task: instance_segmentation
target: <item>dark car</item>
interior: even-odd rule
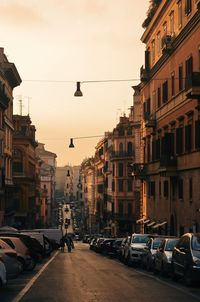
[[[99,248],[99,253],[101,253],[105,255],[111,255],[112,253],[112,246],[115,241],[115,239],[113,238],[108,238],[110,239],[106,239],[101,242],[100,241]]]
[[[169,238],[167,237],[161,241],[160,245],[155,254],[154,261],[154,272],[155,274],[159,272],[160,273],[164,276],[170,274],[171,274],[171,267],[172,253],[179,239],[180,238]]]
[[[183,277],[185,282],[188,286],[197,281],[200,285],[200,233],[185,233],[179,240],[176,246],[173,251],[172,256],[172,276],[174,280],[178,277]]]
[[[109,243],[108,251],[108,255],[115,258],[119,258],[121,247],[121,243],[122,245],[123,238],[118,238],[116,239],[115,239]]]

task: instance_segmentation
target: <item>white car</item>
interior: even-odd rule
[[[6,279],[6,269],[4,264],[0,259],[0,287],[6,284],[7,280]]]
[[[130,241],[125,245],[124,258],[125,263],[126,263],[129,265],[133,264],[140,263],[145,250],[144,250],[147,245],[147,241],[148,242],[151,235],[147,234],[132,234]]]

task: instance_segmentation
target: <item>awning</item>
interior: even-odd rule
[[[161,225],[159,223],[154,225],[153,224],[152,228],[155,229],[159,227]]]
[[[151,222],[148,224],[147,223],[147,227],[150,227],[154,225],[155,224],[157,223],[154,221],[153,221]]]
[[[136,223],[139,223],[144,221],[145,219],[146,218],[142,218],[137,220],[136,219]]]
[[[167,224],[167,221],[165,221],[161,223],[160,222],[159,226],[163,226],[163,225]]]
[[[150,219],[148,219],[144,221],[144,225],[145,224],[150,222]]]

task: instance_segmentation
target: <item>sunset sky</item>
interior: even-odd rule
[[[57,165],[62,167],[66,164],[77,165],[86,157],[94,155],[96,144],[100,138],[82,139],[74,140],[75,149],[68,149],[70,137],[80,137],[102,135],[107,131],[111,131],[118,121],[121,114],[127,113],[133,102],[133,91],[131,87],[139,82],[139,70],[144,61],[144,46],[140,40],[143,30],[141,25],[146,16],[149,0],[40,0],[0,0],[0,47],[2,47],[10,62],[14,62],[22,79],[22,84],[14,90],[14,113],[19,114],[19,98],[23,99],[23,115],[30,113],[31,119],[37,130],[35,139],[45,144],[46,149],[57,154]],[[129,82],[86,83],[81,86],[83,97],[79,98],[74,97],[76,81],[92,81],[111,80],[113,79],[135,79],[135,81]]]

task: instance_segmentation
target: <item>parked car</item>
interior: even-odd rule
[[[112,252],[112,246],[115,241],[115,239],[113,238],[110,238],[106,239],[101,242],[100,241],[99,248],[99,253],[101,253],[105,255],[110,255]]]
[[[166,238],[161,241],[160,245],[155,254],[154,265],[153,269],[155,274],[159,272],[164,276],[170,274],[171,274],[171,267],[172,253],[179,239],[180,238]]]
[[[124,262],[129,265],[135,264],[139,264],[141,263],[141,259],[144,253],[144,248],[145,248],[147,243],[149,240],[149,238],[153,237],[153,235],[147,234],[137,234],[133,233],[131,237],[129,242],[125,245],[124,258]]]
[[[23,268],[21,264],[18,260],[17,256],[17,252],[10,247],[7,243],[0,239],[0,260],[3,261],[4,264],[6,269],[6,273],[7,279],[11,279],[15,278],[22,272]]]
[[[98,238],[96,237],[95,237],[91,240],[90,245],[90,250],[95,250],[95,246]]]
[[[157,237],[153,238],[150,238],[148,242],[146,247],[144,247],[144,252],[141,257],[141,266],[149,271],[151,271],[153,268],[155,256],[155,254],[160,245],[161,242],[164,237]]]
[[[196,233],[185,233],[179,240],[173,251],[172,256],[172,276],[175,280],[178,277],[183,277],[186,284],[191,286],[193,282],[198,282],[199,285],[200,283],[200,233],[194,234]]]
[[[43,233],[38,231],[38,232],[31,230],[22,230],[21,233],[27,235],[28,235],[34,238],[40,243],[44,250],[45,256],[50,256],[50,255],[52,251],[53,250],[52,245],[50,241]]]
[[[6,284],[7,281],[6,276],[6,269],[4,264],[2,260],[0,258],[0,287],[1,287]]]
[[[40,243],[39,244],[38,240],[28,235],[20,233],[14,232],[16,233],[7,232],[3,233],[2,231],[0,234],[0,236],[19,237],[26,246],[29,250],[30,252],[30,256],[36,261],[40,261],[45,255],[44,249]]]
[[[39,232],[41,233],[48,238],[52,245],[53,249],[58,249],[60,246],[60,240],[62,237],[63,236],[62,231],[61,229],[54,229],[50,228],[52,229],[34,229],[33,231]]]
[[[121,249],[121,245],[124,238],[116,238],[112,243],[111,245],[110,243],[110,248],[108,253],[109,255],[110,256],[115,258],[119,258],[120,251]]]
[[[36,264],[35,260],[31,257],[30,252],[30,251],[23,242],[20,238],[16,237],[6,237],[0,236],[0,239],[7,243],[9,246],[17,252],[17,258],[18,260],[21,264],[24,270],[30,270],[30,271],[34,269]]]

